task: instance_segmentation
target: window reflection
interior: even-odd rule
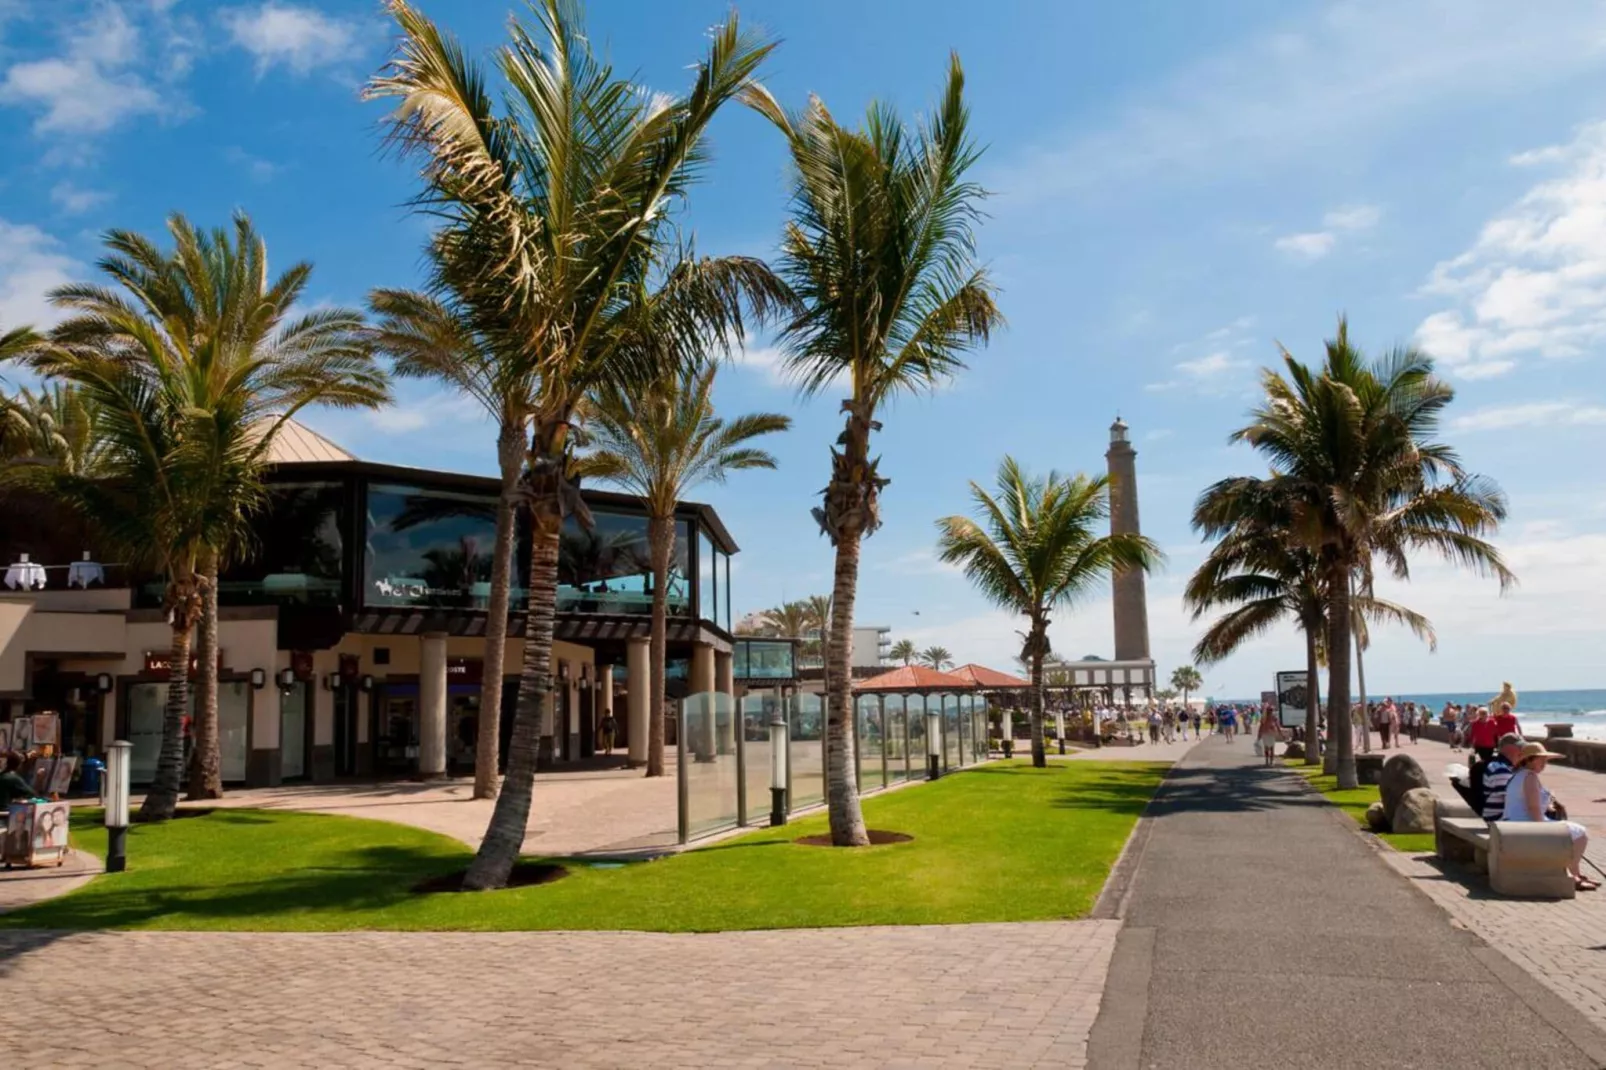
[[[558,606],[561,611],[618,614],[651,613],[653,582],[647,517],[593,509],[593,524],[588,530],[573,516],[566,519],[560,538]],[[666,589],[669,614],[684,615],[690,612],[687,548],[686,542],[678,536],[671,550]]]
[[[224,571],[218,583],[219,601],[225,604],[298,603],[318,605],[337,605],[341,598],[341,580],[345,545],[342,533],[345,487],[337,483],[286,483],[272,485],[264,508],[251,520],[254,538],[242,561]]]
[[[483,608],[488,604],[495,539],[496,496],[377,483],[369,488],[365,585],[365,601],[372,605],[463,607]],[[523,588],[514,588],[511,604],[521,608],[526,600]]]

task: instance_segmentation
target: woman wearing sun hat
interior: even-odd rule
[[[1519,752],[1516,771],[1508,782],[1503,821],[1541,821],[1558,819],[1547,816],[1554,808],[1551,793],[1543,787],[1539,776],[1547,766],[1549,759],[1561,756],[1546,750],[1541,743],[1525,743]],[[1584,825],[1566,820],[1572,839],[1572,864],[1568,872],[1575,882],[1575,887],[1582,892],[1600,887],[1599,883],[1584,877],[1580,870],[1588,839]]]

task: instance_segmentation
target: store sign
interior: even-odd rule
[[[1305,727],[1309,695],[1307,671],[1300,670],[1280,672],[1275,675],[1279,720],[1286,727]],[[1320,697],[1318,693],[1317,700],[1319,707]]]
[[[313,653],[307,651],[293,651],[290,656],[290,667],[296,678],[304,681],[312,679],[314,671]]]
[[[172,663],[170,652],[144,651],[144,674],[160,680],[170,679]],[[199,654],[190,653],[188,676],[192,678],[199,674]],[[217,662],[220,673],[225,663],[224,650],[219,648]]]
[[[451,657],[447,658],[447,675],[448,683],[467,684],[480,683],[483,679],[483,660],[476,658]]]

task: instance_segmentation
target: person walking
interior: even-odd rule
[[[1467,731],[1467,741],[1481,762],[1488,762],[1493,756],[1496,744],[1500,734],[1496,729],[1496,722],[1490,717],[1487,707],[1478,707]]]
[[[599,741],[605,756],[611,756],[618,725],[612,712],[607,712],[601,720],[599,727]]]
[[[1276,748],[1281,732],[1276,718],[1269,716],[1262,716],[1256,735],[1257,742],[1263,758],[1263,765],[1269,768],[1275,764]]]

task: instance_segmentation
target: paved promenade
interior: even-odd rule
[[[40,998],[0,1000],[0,1036],[38,1038],[24,1063],[41,1066],[227,1070],[237,1067],[834,1067],[1085,1067],[1085,1039],[1095,1017],[1118,922],[1083,922],[817,930],[686,935],[631,933],[471,934],[437,933],[266,934],[108,933],[72,935],[0,933],[0,989]]]
[[[1347,818],[1287,771],[1262,769],[1247,745],[1208,740],[1185,757],[1157,798],[1136,865],[1101,1012],[1090,1041],[1090,1065],[1103,1070],[1131,1068],[1356,1067],[1599,1067],[1606,1064],[1606,1037],[1574,1009],[1402,882]]]

